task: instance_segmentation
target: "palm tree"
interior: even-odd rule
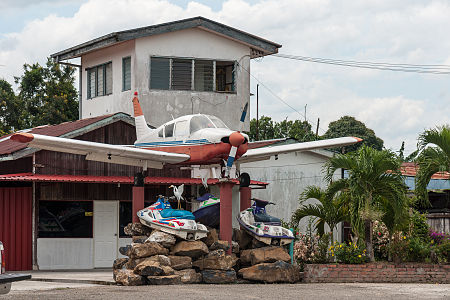
[[[373,221],[376,219],[383,219],[384,214],[389,213],[389,217],[394,220],[391,224],[405,215],[405,208],[407,207],[406,188],[403,177],[400,172],[400,163],[395,154],[388,150],[379,151],[364,145],[356,151],[345,154],[339,154],[333,157],[326,163],[325,168],[326,174],[325,178],[330,184],[329,189],[334,191],[339,190],[348,195],[350,220],[355,233],[363,233],[367,252],[371,261],[374,261],[374,255],[372,241],[372,233]],[[342,168],[348,170],[348,177],[331,183],[333,176],[337,170]]]
[[[293,213],[292,220],[293,224],[298,224],[303,217],[311,216],[317,219],[315,227],[319,235],[322,236],[325,231],[325,224],[329,225],[331,236],[331,241],[333,244],[333,234],[334,230],[339,223],[348,219],[348,213],[339,196],[335,197],[335,194],[334,194],[315,186],[308,186],[305,191],[301,194],[299,199],[301,206]],[[321,203],[313,204],[304,204],[304,201],[312,198],[317,200]]]
[[[450,172],[450,124],[432,129],[426,130],[421,134],[419,135],[418,142],[418,147],[421,152],[416,160],[418,164],[419,168],[415,179],[416,183],[416,194],[420,202],[424,206],[429,206],[431,205],[428,198],[427,186],[433,174],[440,172]]]

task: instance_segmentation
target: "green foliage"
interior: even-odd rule
[[[7,81],[0,79],[0,136],[7,134],[15,130],[21,128],[21,106],[16,96],[15,95],[11,85]]]
[[[417,211],[414,211],[411,217],[411,236],[415,238],[417,238],[427,243],[431,243],[431,239],[429,234],[430,230],[430,228],[427,222],[427,218],[425,214],[421,214]]]
[[[348,264],[360,264],[364,263],[368,261],[368,257],[366,255],[366,250],[362,247],[361,247],[354,243],[349,242],[349,244],[343,243],[334,243],[329,249],[332,256],[335,256],[337,262]]]
[[[347,136],[352,136],[360,138],[364,140],[360,143],[344,147],[344,151],[345,153],[359,149],[362,145],[366,145],[373,148],[378,150],[382,150],[383,146],[383,140],[377,137],[372,129],[367,128],[365,124],[357,120],[353,117],[349,116],[344,116],[338,120],[330,123],[326,132],[322,137],[326,139],[342,137]]]
[[[296,242],[294,244],[294,258],[303,269],[304,264],[313,263],[325,263],[329,261],[327,254],[327,249],[330,242],[330,235],[327,234],[320,237],[318,235],[314,234],[312,226],[313,221],[311,218],[308,223],[307,229],[305,234],[298,233]]]
[[[325,178],[330,184],[329,189],[333,191],[339,190],[347,196],[351,223],[354,231],[361,236],[363,232],[370,261],[374,261],[374,255],[372,245],[372,224],[374,220],[381,219],[391,233],[396,230],[398,225],[404,226],[405,221],[407,214],[407,206],[406,187],[404,183],[404,179],[400,172],[400,163],[395,154],[388,150],[379,151],[368,146],[364,145],[356,151],[345,154],[338,154],[330,159],[324,166],[326,173]],[[348,169],[348,178],[332,181],[334,173],[341,168]]]
[[[427,186],[430,180],[432,175],[438,172],[450,172],[450,124],[432,129],[426,130],[421,134],[419,136],[418,141],[418,145],[420,152],[416,160],[418,164],[419,169],[415,178],[415,183],[416,187],[415,192],[418,199],[422,207],[428,207],[431,205],[428,198]]]
[[[19,88],[18,100],[22,108],[21,115],[21,123],[19,129],[35,127],[40,125],[53,124],[57,124],[78,119],[78,94],[74,86],[74,75],[75,69],[69,66],[61,66],[49,58],[44,67],[37,63],[31,65],[27,64],[24,65],[24,73],[21,77],[16,77],[15,81]]]
[[[438,262],[443,263],[450,263],[450,239],[446,239],[441,243],[435,246],[434,250],[436,254]]]
[[[321,237],[324,236],[325,228],[325,224],[327,224],[333,232],[338,223],[348,220],[348,212],[345,205],[344,206],[342,196],[334,194],[328,191],[322,190],[321,188],[314,186],[308,186],[300,196],[300,207],[292,214],[292,224],[298,224],[303,217],[312,216],[316,220],[315,229]],[[309,199],[315,199],[320,202],[316,204],[304,204],[304,202]]]
[[[290,120],[284,120],[280,122],[273,121],[270,117],[262,116],[258,121],[258,126],[255,118],[250,121],[250,132],[248,132],[251,141],[261,140],[265,140],[281,138],[293,138],[299,141],[308,141],[315,140],[315,136],[311,129],[311,124],[305,121],[297,120],[294,121]],[[258,133],[258,140],[257,137],[257,128],[259,128]]]

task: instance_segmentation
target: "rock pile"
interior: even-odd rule
[[[120,248],[118,252],[127,257],[115,260],[113,267],[113,276],[116,283],[129,286],[150,284],[154,285],[203,283],[237,283],[238,277],[248,281],[265,282],[296,282],[300,280],[299,269],[289,263],[290,257],[282,247],[269,246],[256,242],[245,231],[235,230],[233,235],[232,254],[226,254],[230,247],[226,241],[219,240],[217,230],[209,229],[208,236],[202,240],[194,241],[179,240],[175,236],[159,231],[151,229],[139,223],[130,223],[125,228],[125,233],[132,237],[132,244]]]

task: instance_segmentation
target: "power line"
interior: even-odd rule
[[[419,73],[435,74],[446,75],[450,75],[450,65],[430,65],[408,64],[401,64],[369,62],[365,62],[346,60],[342,60],[323,58],[317,58],[304,56],[300,56],[284,54],[277,53],[272,55],[274,56],[287,59],[318,63],[336,65],[361,68],[381,70],[396,71],[402,72]]]

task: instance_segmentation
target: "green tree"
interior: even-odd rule
[[[251,141],[262,140],[266,140],[280,138],[293,138],[299,141],[308,141],[315,140],[315,136],[311,130],[311,125],[306,121],[294,120],[296,121],[288,120],[284,120],[280,122],[276,122],[271,119],[271,117],[263,116],[259,119],[258,126],[255,118],[250,121],[250,132],[248,132]],[[258,139],[257,136],[257,127],[259,128],[258,135]]]
[[[38,63],[30,65],[24,64],[24,75],[14,78],[19,87],[19,93],[18,97],[23,104],[23,109],[22,118],[23,123],[22,127],[27,128],[49,124],[57,124],[78,119],[78,94],[74,84],[75,79],[74,76],[75,68],[68,66],[61,66],[48,58],[45,68]]]
[[[364,140],[360,143],[356,143],[356,144],[344,147],[344,153],[356,150],[364,145],[367,145],[375,149],[380,150],[383,148],[383,140],[377,137],[372,129],[367,128],[365,124],[357,120],[353,117],[349,116],[344,116],[338,120],[330,123],[326,132],[322,137],[326,139],[342,137],[347,136],[356,136]]]
[[[0,136],[21,128],[21,117],[20,119],[22,109],[20,103],[13,90],[11,85],[6,80],[0,79]]]
[[[368,254],[371,261],[374,261],[374,256],[372,240],[372,233],[373,221],[377,219],[381,219],[387,222],[387,224],[393,231],[396,223],[401,223],[405,216],[407,206],[406,187],[404,183],[404,179],[400,172],[400,162],[394,153],[388,150],[380,151],[364,145],[356,151],[345,154],[338,154],[330,159],[325,165],[326,174],[325,178],[330,184],[329,189],[335,192],[339,190],[346,194],[349,201],[349,211],[352,228],[355,233],[363,233]],[[337,181],[332,182],[333,176],[336,171],[342,168],[348,170],[348,177]]]
[[[416,186],[415,192],[420,204],[426,207],[431,205],[428,198],[427,186],[431,179],[432,175],[438,172],[450,172],[450,125],[445,125],[432,129],[426,130],[418,136],[418,147],[420,152],[416,160],[418,164],[419,168],[415,178]]]
[[[333,244],[333,234],[338,223],[349,220],[347,207],[344,205],[344,194],[337,195],[336,193],[332,193],[315,186],[308,186],[300,196],[299,200],[301,206],[292,214],[292,223],[296,225],[305,217],[311,216],[317,219],[315,226],[316,231],[321,237],[325,232],[325,224],[327,224],[330,228],[332,242]],[[312,198],[320,202],[316,204],[304,204],[305,201]]]

